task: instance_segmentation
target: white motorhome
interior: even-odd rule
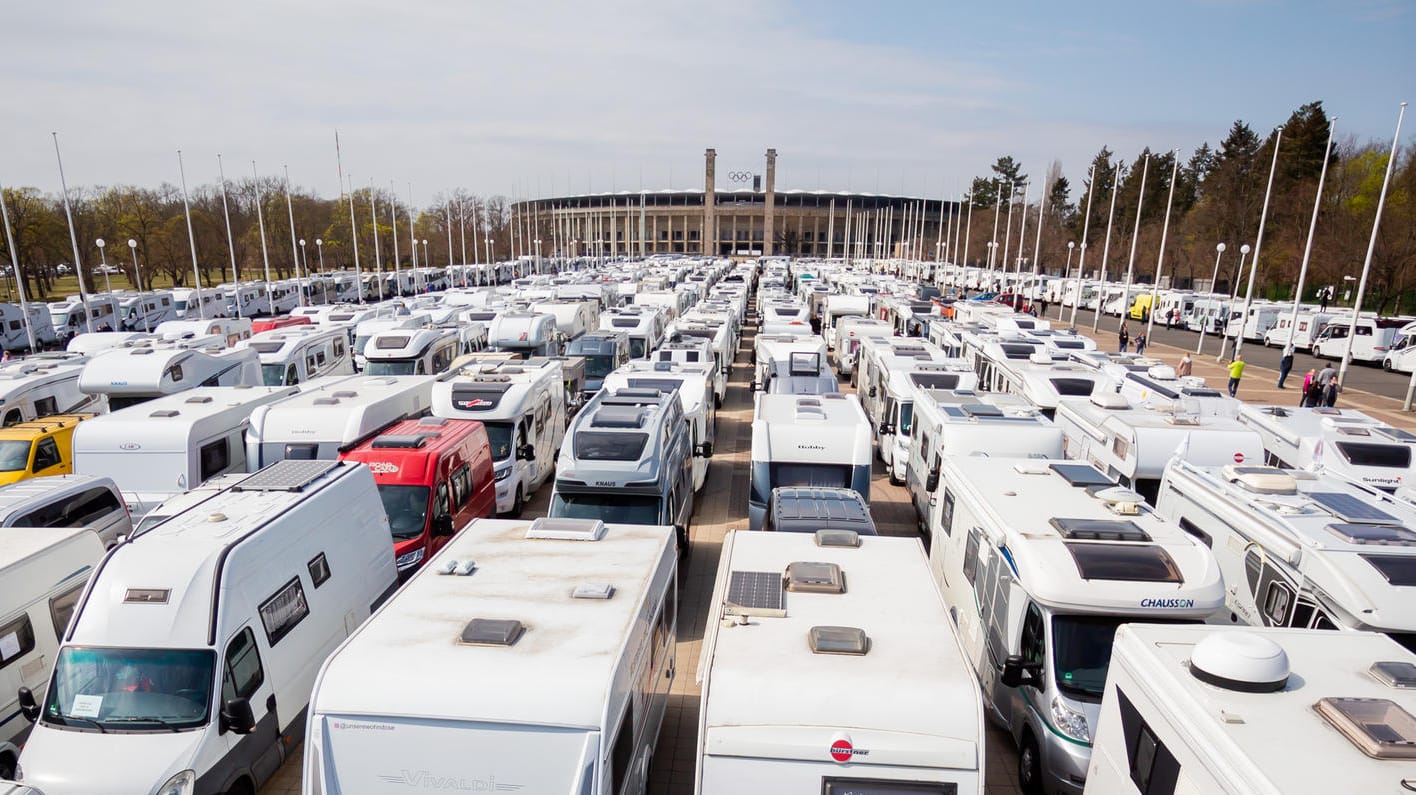
[[[961,359],[934,360],[891,357],[885,361],[885,378],[867,413],[878,441],[878,453],[886,466],[891,483],[902,486],[906,483],[916,390],[973,390],[977,383],[976,373]]]
[[[629,389],[652,389],[664,392],[677,391],[689,433],[690,449],[711,451],[716,438],[717,417],[714,396],[714,366],[710,363],[684,363],[669,361],[633,361],[609,374],[602,385],[605,390],[615,391]],[[694,455],[692,464],[694,492],[701,490],[705,484],[710,461],[710,455]]]
[[[31,348],[31,332],[35,346],[50,345],[59,339],[52,323],[52,317],[45,303],[30,302],[23,305],[8,303],[0,303],[0,349],[12,351],[27,350]]]
[[[255,793],[304,739],[306,707],[321,663],[395,588],[396,578],[388,522],[372,476],[365,466],[331,461],[287,461],[275,465],[113,549],[99,564],[75,609],[45,692],[21,691],[21,707],[36,724],[20,757],[25,782],[51,795],[115,793]]]
[[[153,332],[164,339],[177,341],[216,336],[224,340],[224,346],[229,348],[252,335],[252,320],[248,318],[210,318],[203,320],[172,320],[163,322],[154,328]]]
[[[1416,484],[1416,462],[1412,459],[1416,444],[1416,435],[1389,425],[1354,409],[1257,406],[1247,405],[1240,406],[1238,419],[1260,434],[1268,464],[1286,468],[1331,472],[1391,492],[1403,486]]]
[[[105,411],[106,402],[103,396],[86,394],[79,387],[79,378],[88,360],[85,356],[66,353],[40,353],[15,361],[0,364],[0,411],[4,411],[0,425],[9,426],[22,422],[57,414],[92,413]]]
[[[434,327],[414,329],[380,331],[371,336],[363,351],[365,359],[364,372],[370,376],[434,375],[447,371],[457,357],[464,353],[461,336],[457,328]]]
[[[245,432],[254,408],[279,402],[298,393],[298,387],[237,387],[200,387],[96,417],[76,427],[72,439],[74,468],[84,474],[110,477],[118,485],[132,515],[140,517],[170,497],[196,487],[216,475],[247,470]]]
[[[1063,457],[1063,434],[1029,402],[1015,395],[935,388],[916,381],[913,386],[913,406],[905,480],[922,530],[929,535],[936,531],[929,523],[935,501],[943,456],[958,455],[1001,456],[1022,458],[1059,459]]]
[[[1280,315],[1285,313],[1285,307],[1275,304],[1262,304],[1255,302],[1249,306],[1247,317],[1245,314],[1242,303],[1232,309],[1226,321],[1225,336],[1233,339],[1242,333],[1244,339],[1254,341],[1263,341],[1267,333],[1278,323]]]
[[[1156,410],[1177,410],[1202,416],[1231,419],[1237,416],[1243,402],[1216,389],[1206,386],[1202,378],[1194,376],[1177,376],[1173,367],[1165,364],[1154,364],[1147,367],[1112,366],[1104,369],[1113,379],[1117,392],[1133,404],[1142,404]]]
[[[1202,621],[1224,604],[1224,583],[1210,549],[1146,506],[1139,495],[1120,487],[1086,463],[951,455],[942,461],[942,488],[929,561],[968,656],[981,681],[986,708],[1009,732],[1019,749],[1017,777],[1024,790],[1079,795],[1084,787],[1113,635],[1119,625],[1135,621]]]
[[[839,382],[831,372],[824,339],[817,335],[758,334],[754,341],[754,390],[776,394],[791,394],[812,395],[839,392]]]
[[[10,527],[4,529],[0,547],[0,779],[14,779],[21,746],[31,727],[21,714],[15,695],[22,686],[41,693],[47,685],[51,663],[83,587],[94,567],[104,555],[104,546],[92,530],[85,528],[46,528]]]
[[[932,579],[920,541],[825,530],[814,534],[729,531],[725,538],[698,671],[701,687],[695,791],[704,795],[734,795],[745,792],[898,793],[984,793],[985,735],[979,689]]]
[[[1412,322],[1410,318],[1388,318],[1371,316],[1363,314],[1356,320],[1355,333],[1351,338],[1350,352],[1352,361],[1379,363],[1394,344],[1400,331]],[[1315,357],[1339,360],[1349,351],[1349,332],[1353,330],[1350,313],[1347,318],[1330,321],[1319,333],[1312,346],[1312,352]]]
[[[565,436],[568,419],[566,390],[563,385],[563,369],[560,361],[538,358],[530,360],[472,364],[462,368],[454,376],[441,379],[434,385],[431,410],[434,416],[481,421],[486,429],[493,459],[496,484],[496,511],[518,517],[524,504],[552,475],[557,454]]]
[[[251,412],[246,435],[246,461],[248,470],[254,472],[279,460],[333,460],[396,421],[424,416],[429,412],[433,385],[437,378],[432,376],[331,376],[300,387],[298,393],[276,403],[258,406]]]
[[[1275,326],[1265,333],[1264,340],[1266,346],[1282,348],[1291,342],[1298,350],[1310,350],[1316,337],[1329,322],[1343,322],[1342,315],[1346,314],[1350,322],[1350,313],[1332,312],[1321,312],[1313,307],[1302,307],[1296,317],[1296,321],[1290,309],[1283,312],[1279,317]]]
[[[120,321],[120,302],[117,296],[106,293],[90,293],[85,300],[78,296],[70,296],[65,301],[48,303],[48,308],[52,329],[59,339],[64,339],[81,332],[92,331],[118,330]],[[84,305],[86,299],[89,317],[85,320]]]
[[[402,314],[383,314],[361,320],[354,326],[353,352],[356,369],[362,370],[367,364],[366,353],[368,344],[374,335],[387,331],[397,330],[408,331],[427,328],[431,325],[430,318],[423,314],[411,314],[406,312]]]
[[[598,303],[591,301],[567,300],[533,302],[530,306],[530,311],[535,313],[550,314],[556,318],[556,325],[566,341],[571,341],[588,332],[599,328],[598,322],[599,314]]]
[[[140,331],[149,332],[161,323],[178,318],[170,291],[151,291],[153,292],[119,293],[121,301],[120,329],[126,331]]]
[[[522,311],[506,311],[498,314],[489,322],[487,346],[492,350],[513,352],[523,357],[560,355],[563,337],[557,326],[555,315]]]
[[[1050,417],[1054,414],[1059,400],[1065,397],[1087,397],[1096,392],[1115,388],[1102,373],[1079,364],[1055,359],[1047,354],[1027,350],[1035,346],[1013,343],[989,344],[975,363],[981,389],[1017,394],[1027,399]]]
[[[1384,632],[1406,647],[1416,651],[1416,608],[1409,595],[1416,582],[1416,532],[1416,506],[1330,475],[1256,467],[1200,467],[1176,461],[1168,470],[1156,509],[1213,548],[1228,586],[1226,612],[1214,619],[1218,623],[1236,622],[1256,626],[1284,626]]]
[[[671,528],[558,519],[527,521],[475,519],[325,661],[312,693],[303,778],[305,791],[359,793],[431,788],[461,791],[519,791],[529,793],[643,793],[650,764],[676,672],[676,562]]]
[[[195,288],[174,288],[172,294],[176,318],[185,320],[196,319],[208,319],[228,316],[229,310],[226,293],[219,288],[207,288],[199,290]]]
[[[728,381],[726,369],[720,365],[718,354],[709,338],[683,337],[678,342],[666,342],[655,352],[653,360],[656,364],[670,362],[695,365],[702,364],[709,368],[709,377],[715,407],[721,407],[725,398]]]
[[[888,322],[871,318],[862,318],[854,316],[847,316],[838,320],[833,328],[832,355],[842,377],[850,377],[854,370],[862,338],[869,336],[889,337],[892,333],[892,328]]]
[[[1416,742],[1416,696],[1411,678],[1416,656],[1381,636],[1365,633],[1342,634],[1292,630],[1134,624],[1118,628],[1087,781],[1089,791],[1135,795],[1155,792],[1282,795],[1301,792],[1400,793],[1416,788],[1416,765],[1410,750]]]
[[[225,283],[217,286],[223,295],[224,301],[221,314],[227,317],[243,317],[247,318],[259,315],[269,315],[273,314],[265,282],[250,281],[238,283]]]
[[[872,307],[872,297],[868,295],[831,294],[825,297],[821,313],[821,332],[833,349],[837,334],[837,328],[841,321],[848,317],[858,317],[870,320]]]
[[[631,359],[645,358],[662,344],[665,338],[667,321],[666,313],[662,307],[655,305],[637,305],[604,311],[599,317],[599,325],[601,329],[624,331],[630,335]]]
[[[1129,402],[1120,394],[1101,392],[1086,398],[1067,398],[1059,401],[1054,420],[1064,435],[1064,450],[1068,458],[1086,461],[1121,484],[1138,492],[1154,505],[1166,467],[1174,456],[1202,466],[1218,466],[1235,463],[1256,465],[1263,460],[1263,446],[1259,434],[1233,418],[1204,415],[1182,403],[1159,408]]]
[[[754,399],[749,482],[750,488],[748,512],[750,528],[756,530],[763,528],[772,489],[784,486],[817,486],[855,489],[865,499],[869,500],[872,457],[871,428],[856,396],[836,393],[813,396],[758,393]]]
[[[89,360],[78,377],[78,388],[86,394],[107,396],[109,409],[116,410],[201,386],[252,386],[261,384],[260,361],[256,351],[248,349],[191,348],[182,342],[157,341],[150,345],[102,352]]]
[[[313,379],[325,376],[354,374],[354,366],[347,333],[340,329],[310,325],[275,329],[254,335],[236,346],[254,349],[260,358],[263,383],[267,386],[285,386],[305,383]]]

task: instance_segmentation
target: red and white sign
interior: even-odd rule
[[[833,760],[840,762],[849,762],[853,757],[867,755],[869,752],[865,750],[855,749],[849,739],[838,739],[833,742],[829,748],[829,752]]]
[[[367,464],[371,472],[377,474],[397,474],[400,470],[399,466],[391,462],[371,462]]]
[[[1236,464],[1243,463],[1245,459],[1244,453],[1240,452],[1236,452],[1233,457],[1233,459]]]

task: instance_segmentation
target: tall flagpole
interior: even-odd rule
[[[1292,346],[1304,286],[1315,236],[1316,224],[1318,219],[1328,166],[1332,158],[1332,144],[1334,139],[1336,116],[1329,119],[1329,136],[1325,150],[1325,155],[1315,196],[1314,205],[1298,279],[1290,318],[1288,339],[1285,346]]]
[[[1276,129],[1273,158],[1256,240],[1254,249],[1249,281],[1239,329],[1236,335],[1234,357],[1237,361],[1241,353],[1244,340],[1244,330],[1250,311],[1268,211],[1281,141],[1284,128],[1281,124]],[[1354,309],[1353,326],[1355,327],[1357,314]],[[1349,337],[1349,353],[1351,341]]]
[[[1135,259],[1137,251],[1145,188],[1148,175],[1150,152],[1144,154],[1143,169],[1138,196],[1138,202],[1136,210],[1136,216],[1131,243],[1126,276],[1123,285],[1118,323],[1118,328],[1124,324],[1130,308],[1127,302],[1130,300],[1129,291],[1133,281]]]
[[[1163,264],[1174,193],[1178,175],[1179,149],[1173,151],[1173,162],[1172,175],[1159,249],[1155,275],[1153,279],[1149,312],[1146,333],[1147,341],[1151,337],[1153,330],[1157,305],[1158,286],[1163,270]]]
[[[284,165],[285,190],[292,245],[292,255],[295,265],[294,269],[298,295],[298,306],[305,307],[304,285],[301,279],[300,257],[296,233],[294,228],[293,207],[288,169],[288,165]]]
[[[1095,164],[1093,162],[1089,178],[1085,208],[1083,233],[1080,245],[1080,255],[1079,266],[1070,323],[1072,329],[1076,329],[1076,318],[1078,307],[1081,302],[1083,293],[1082,282],[1088,239],[1091,204],[1095,189]]]
[[[267,301],[266,311],[274,315],[274,302],[272,292],[269,256],[263,221],[263,198],[260,185],[258,171],[254,159],[252,163],[258,225],[264,269],[264,283]]]
[[[395,183],[391,180],[390,206],[391,210],[392,220],[393,260],[394,258],[395,284],[401,284],[401,276],[399,250],[399,240],[397,226],[396,197]],[[474,238],[474,252],[476,247]]]
[[[3,185],[0,185],[0,220],[3,220],[10,259],[16,280],[21,309],[29,344],[30,352],[37,352],[38,348],[29,314],[24,285],[24,279],[19,260],[18,252],[7,211]]]
[[[1107,284],[1106,277],[1117,195],[1119,191],[1119,180],[1122,169],[1122,164],[1118,162],[1113,167],[1113,185],[1111,191],[1110,206],[1102,256],[1098,294],[1098,305],[1094,315],[1093,333],[1098,330],[1100,317],[1102,316],[1107,294]]]
[[[84,313],[86,331],[92,332],[92,321],[89,308],[88,297],[72,214],[69,199],[65,177],[57,137],[57,132],[52,132],[61,182],[63,203],[71,239],[74,261],[75,272],[77,276],[81,302]]]
[[[381,254],[379,242],[378,227],[376,209],[376,197],[373,180],[370,179],[370,199],[371,221],[373,233],[373,245],[376,268],[376,281],[378,285],[378,296],[380,301],[384,300],[384,292],[381,265]],[[395,294],[401,294],[402,290],[401,282],[395,284]]]
[[[228,240],[228,249],[232,267],[233,283],[236,287],[236,295],[234,301],[238,318],[243,316],[240,288],[240,280],[234,248],[234,240],[230,220],[229,208],[227,196],[227,187],[222,160],[222,156],[219,152],[217,156],[218,162],[219,175],[221,182],[221,191],[225,228]]]
[[[356,286],[359,304],[365,303],[364,289],[358,250],[357,223],[355,217],[355,212],[351,179],[348,198],[351,226],[351,246],[353,250],[354,265],[356,273]],[[344,174],[342,168],[342,155],[337,128],[335,134],[338,171],[341,191],[345,188]]]
[[[180,175],[187,229],[189,237],[189,245],[194,271],[196,297],[200,319],[205,317],[201,280],[192,222],[185,179],[185,172],[180,148],[177,152],[179,161],[179,171]]]
[[[1347,337],[1347,343],[1338,376],[1339,385],[1342,385],[1350,360],[1356,325],[1378,237],[1378,231],[1397,154],[1400,132],[1407,103],[1403,102],[1400,106],[1400,110],[1394,137],[1385,171],[1384,179],[1377,206],[1371,235],[1365,258]]]

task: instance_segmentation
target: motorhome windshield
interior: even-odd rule
[[[615,369],[615,357],[612,355],[588,355],[584,357],[585,365],[585,373],[587,377],[603,378]]]
[[[411,360],[390,360],[368,361],[364,371],[366,375],[375,376],[396,376],[422,374],[422,360]]]
[[[28,466],[31,443],[27,440],[5,440],[0,442],[0,471],[8,472],[25,470]]]
[[[630,337],[630,352],[631,358],[637,359],[645,357],[647,346],[647,339],[643,337]]]
[[[574,437],[574,458],[585,460],[630,461],[638,461],[649,438],[647,434],[636,432],[597,432],[578,432]]]
[[[392,536],[396,539],[411,539],[421,535],[425,527],[430,491],[427,486],[407,485],[379,484],[377,488],[389,520],[389,524]]]
[[[598,519],[608,523],[661,525],[660,501],[658,497],[619,494],[612,492],[590,494],[584,493],[555,493],[550,511],[550,516],[581,519]]]
[[[279,363],[273,364],[262,364],[261,369],[262,381],[265,386],[281,386],[285,384],[286,365]]]
[[[207,650],[97,648],[67,647],[60,651],[41,718],[50,724],[92,731],[167,732],[204,726],[209,718],[216,654]]]
[[[1162,624],[1199,623],[1188,621],[1165,620],[1146,617],[1075,615],[1056,615],[1052,619],[1053,665],[1057,685],[1062,692],[1074,698],[1089,701],[1099,701],[1103,693],[1112,653],[1114,633],[1121,624],[1139,621]]]
[[[898,432],[899,436],[906,436],[910,435],[912,427],[913,404],[912,401],[902,401],[900,404],[900,414]]]
[[[499,462],[507,460],[512,454],[513,427],[510,423],[502,422],[484,422],[484,427],[487,433],[489,441],[489,446],[493,460]]]

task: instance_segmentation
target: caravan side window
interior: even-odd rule
[[[955,496],[946,488],[943,498],[943,502],[941,522],[941,529],[946,536],[952,535],[952,525],[954,517],[955,507]],[[977,547],[976,540],[976,536],[971,535],[970,541],[976,554]]]
[[[245,627],[228,645],[223,676],[223,702],[235,698],[250,698],[263,682],[263,671],[254,635],[250,627]]]
[[[49,608],[57,639],[61,641],[75,610],[84,586],[82,582],[75,585],[67,591],[49,599]]]
[[[200,447],[200,459],[199,476],[202,483],[226,470],[230,464],[230,456],[228,440],[223,438]]]
[[[611,793],[619,793],[626,781],[634,754],[634,709],[632,701],[626,708],[618,729],[612,749],[611,764]]]
[[[268,643],[273,647],[282,639],[309,614],[308,603],[297,575],[259,607],[259,613],[268,638]]]
[[[32,623],[28,615],[23,615],[0,627],[0,669],[3,669],[35,648],[36,642]]]
[[[1181,767],[1179,761],[1175,757],[1157,737],[1124,692],[1116,690],[1130,777],[1141,795],[1171,795],[1175,793]]]
[[[979,537],[979,530],[975,528],[970,530],[967,538],[962,565],[964,575],[970,585],[974,585],[978,559]]]

